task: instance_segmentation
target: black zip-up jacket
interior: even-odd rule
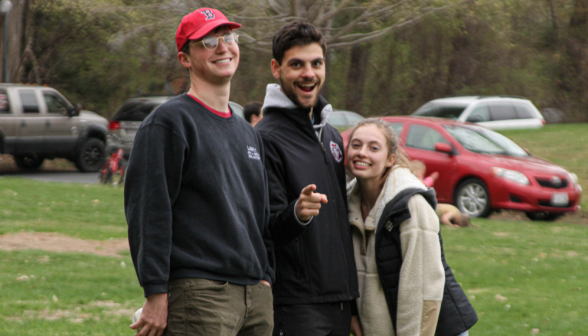
[[[331,110],[330,106],[321,96],[313,110],[316,118],[322,118],[323,131],[315,132],[309,118],[309,110],[298,108],[275,85],[273,95],[278,101],[272,101],[269,85],[263,109],[264,117],[256,127],[263,139],[266,158],[265,163],[268,176],[270,199],[270,231],[275,243],[276,269],[276,279],[273,287],[274,305],[307,304],[346,301],[353,300],[359,296],[356,270],[348,218],[342,138],[336,129],[325,123],[327,113],[323,110]],[[329,202],[322,205],[319,215],[313,218],[308,226],[301,224],[295,216],[295,205],[302,189],[310,184],[316,184],[316,192],[326,194]]]
[[[402,255],[400,235],[400,224],[411,217],[408,207],[408,201],[414,194],[421,194],[434,209],[437,203],[434,190],[406,189],[398,194],[395,198],[386,204],[376,229],[376,241],[375,245],[376,257],[376,262],[380,279],[386,298],[391,318],[395,329],[396,325],[398,294],[398,288],[402,263]],[[439,231],[439,237],[441,249],[441,257],[445,273],[445,285],[441,308],[436,329],[435,336],[456,336],[470,329],[478,320],[476,312],[459,284],[456,280],[450,267],[446,262],[443,249],[443,242]]]

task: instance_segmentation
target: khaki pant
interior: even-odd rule
[[[273,326],[273,299],[271,287],[261,283],[254,285],[246,286],[204,279],[188,278],[170,280],[168,287],[168,323],[164,336],[171,336],[213,336],[268,336],[272,334]]]

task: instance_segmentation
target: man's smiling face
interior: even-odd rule
[[[317,102],[320,90],[324,83],[326,74],[323,50],[317,42],[302,46],[294,46],[285,52],[281,65],[274,59],[271,64],[273,76],[280,81],[281,88],[288,98],[299,107],[306,108],[312,108]]]
[[[228,44],[222,38],[218,41],[219,45],[214,49],[206,49],[201,41],[188,41],[190,44],[190,54],[181,53],[180,60],[184,67],[189,68],[193,71],[195,76],[211,83],[223,83],[229,81],[232,77],[237,69],[239,62],[240,51],[237,43],[235,42]],[[226,26],[221,27],[205,36],[221,37],[232,32],[230,28]]]

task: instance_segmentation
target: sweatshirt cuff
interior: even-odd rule
[[[358,316],[358,310],[357,303],[356,299],[350,301],[350,307],[351,315],[354,316]]]
[[[296,220],[299,224],[304,226],[309,225],[312,220],[314,217],[315,216],[311,216],[311,217],[308,221],[304,222],[300,221],[300,220],[297,216],[296,212],[296,208],[298,201],[299,200],[297,200],[294,207],[294,216]]]
[[[160,284],[146,284],[143,286],[144,292],[144,296],[147,297],[150,295],[160,293],[166,293],[168,292],[167,283],[162,283]]]
[[[273,287],[273,283],[271,275],[266,273],[263,277],[262,280],[264,280],[271,284]]]

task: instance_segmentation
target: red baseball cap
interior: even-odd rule
[[[219,10],[210,8],[201,8],[185,16],[184,16],[176,32],[176,41],[178,52],[179,52],[188,40],[196,40],[201,38],[216,28],[223,25],[227,25],[232,29],[236,29],[241,27],[241,24],[230,22]]]

